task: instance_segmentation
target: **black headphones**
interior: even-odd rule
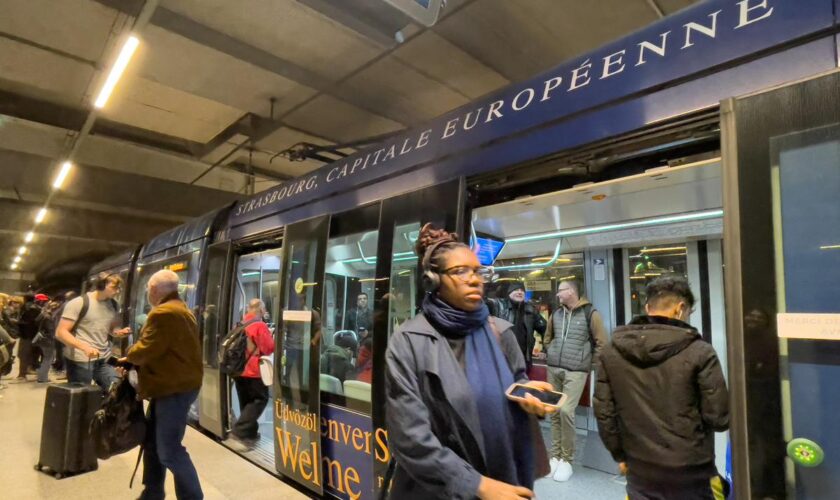
[[[94,283],[96,291],[103,291],[107,286],[108,279],[114,274],[112,273],[100,272],[97,277]]]
[[[422,262],[423,273],[422,280],[424,290],[432,294],[440,288],[440,276],[436,270],[437,266],[431,263],[431,259],[433,252],[441,245],[451,242],[451,240],[442,240],[433,244],[426,249]]]

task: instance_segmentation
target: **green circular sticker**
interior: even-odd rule
[[[820,445],[813,441],[803,438],[796,438],[789,442],[787,449],[787,455],[797,464],[806,467],[815,467],[820,465],[824,459],[824,452]]]
[[[304,283],[303,279],[299,277],[300,278],[297,278],[294,284],[294,289],[297,294],[302,294],[302,293],[304,289]]]

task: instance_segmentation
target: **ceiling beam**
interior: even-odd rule
[[[297,83],[344,101],[369,113],[406,125],[401,117],[396,116],[374,99],[368,99],[349,90],[337,87],[332,82],[314,72],[287,60],[204,25],[186,16],[159,6],[150,19],[151,24],[199,44],[253,65]],[[94,0],[97,2],[125,14],[132,15],[137,11],[136,5],[142,0]]]
[[[175,154],[189,157],[200,163],[201,157],[220,145],[229,131],[234,133],[242,131],[244,127],[240,120],[213,139],[208,144],[204,144],[105,119],[99,117],[93,126],[91,135],[125,141]],[[88,111],[7,91],[0,90],[0,114],[75,132],[80,131],[85,121]],[[280,128],[286,125],[264,119],[254,121],[249,118],[249,122],[257,122],[263,125],[251,132],[265,137],[275,130],[266,124]],[[261,168],[257,175],[265,178],[280,181],[288,179],[288,175]],[[220,164],[219,167],[241,172],[238,168]],[[305,131],[297,130],[312,135]]]

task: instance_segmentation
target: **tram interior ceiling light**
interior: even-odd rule
[[[663,253],[681,251],[685,251],[687,247],[683,246],[678,246],[676,247],[664,247],[648,248],[640,250],[640,254],[653,253]]]
[[[54,189],[60,189],[65,181],[69,173],[72,168],[72,162],[68,161],[63,162],[60,170],[52,185]]]
[[[101,109],[104,107],[131,59],[139,43],[139,39],[133,35],[128,37],[120,52],[118,57],[111,70],[94,104],[96,108]]]
[[[39,224],[44,221],[45,218],[47,214],[47,210],[45,206],[38,211],[38,212],[35,218],[35,223]]]
[[[840,250],[840,244],[836,244],[832,245],[828,245],[820,246],[820,250]]]

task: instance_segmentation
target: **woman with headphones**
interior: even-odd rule
[[[490,316],[483,297],[488,268],[481,267],[476,256],[466,244],[457,241],[457,235],[425,225],[421,230],[415,250],[421,258],[426,293],[420,314],[403,324],[390,339],[386,359],[386,420],[390,447],[397,462],[389,497],[404,500],[412,498],[501,499],[533,498],[533,479],[549,473],[545,448],[535,422],[528,414],[542,416],[555,409],[542,405],[535,397],[519,403],[509,402],[504,393],[513,382],[523,383],[541,390],[551,390],[550,383],[527,380],[524,360],[510,323]]]

